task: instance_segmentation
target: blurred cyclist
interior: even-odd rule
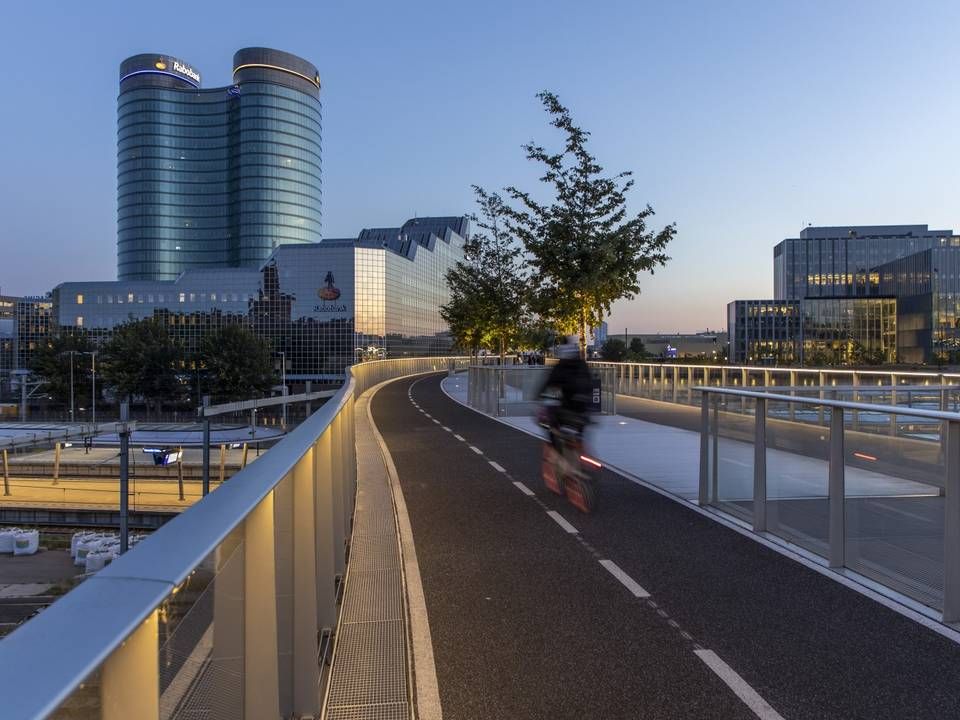
[[[551,430],[551,439],[558,450],[556,429],[561,425],[573,428],[582,433],[588,422],[588,409],[592,388],[590,372],[587,364],[580,356],[575,336],[569,336],[557,350],[558,362],[553,366],[540,394],[543,397],[555,396],[559,392],[559,404],[546,406],[544,419]]]

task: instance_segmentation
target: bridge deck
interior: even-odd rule
[[[586,517],[544,490],[539,480],[539,440],[457,404],[442,392],[438,376],[389,384],[373,400],[373,416],[395,462],[411,522],[426,601],[441,703],[446,717],[603,718],[859,718],[956,717],[960,711],[960,645],[678,503],[607,471],[597,513]]]

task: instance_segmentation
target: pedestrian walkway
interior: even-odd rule
[[[645,421],[623,415],[595,416],[588,440],[594,453],[602,462],[687,500],[696,501],[698,494],[700,451],[700,433]],[[768,448],[767,464],[777,469],[774,482],[768,482],[769,498],[796,498],[825,497],[827,493],[828,465],[826,461]],[[725,500],[735,501],[753,498],[753,445],[748,443],[723,439],[719,448]],[[940,491],[932,486],[854,467],[847,467],[846,472],[847,496],[938,496]],[[467,374],[458,374],[443,380],[443,389],[456,401],[467,405]],[[520,430],[542,437],[543,431],[531,416],[509,416],[498,420]]]

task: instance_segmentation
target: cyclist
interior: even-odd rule
[[[577,345],[569,339],[558,350],[559,361],[553,366],[541,392],[542,397],[554,397],[554,402],[544,403],[539,422],[548,429],[550,440],[544,446],[542,473],[545,484],[553,492],[566,495],[573,504],[584,512],[592,512],[596,491],[596,481],[601,464],[584,453],[583,433],[588,422],[588,406],[592,388],[591,376],[586,362],[580,358]]]
[[[549,426],[554,446],[559,450],[556,430],[561,425],[571,427],[582,433],[588,422],[587,409],[592,388],[589,369],[586,363],[580,356],[575,336],[569,336],[557,349],[558,361],[553,367],[540,393],[541,397],[548,397],[553,393],[559,392],[559,405],[548,406],[546,420]]]

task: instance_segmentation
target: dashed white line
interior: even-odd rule
[[[464,442],[465,440],[466,439],[461,436],[462,435],[456,434],[453,436],[459,441]]]
[[[434,418],[431,418],[434,423],[439,425],[440,423],[440,421]]]
[[[450,428],[446,426],[442,426],[444,430],[448,432],[452,432],[451,428]]]
[[[513,484],[523,493],[528,496],[533,496],[536,494],[532,490],[523,483],[518,481],[514,481]]]
[[[611,560],[606,559],[599,562],[606,569],[637,598],[648,598],[650,594],[632,578]]]
[[[502,466],[495,462],[491,460],[490,459],[489,464],[497,471],[503,473],[507,472],[506,471]]]
[[[483,454],[482,450],[481,450],[475,446],[469,445],[470,449],[477,454],[481,455]]]
[[[701,649],[693,651],[761,720],[783,720],[782,716],[778,713],[737,673],[711,650]]]
[[[547,514],[568,533],[573,534],[578,534],[578,530],[572,525],[556,511],[548,511]]]
[[[432,415],[428,413],[425,413],[425,416],[428,418],[432,418]]]

